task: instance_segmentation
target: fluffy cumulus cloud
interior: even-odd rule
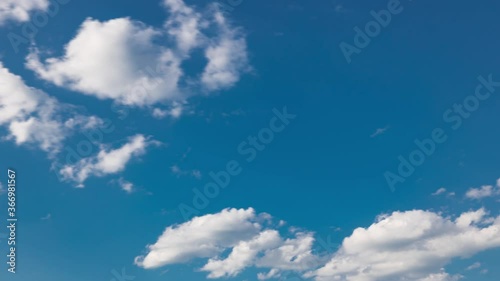
[[[166,229],[155,244],[149,246],[147,255],[136,258],[136,264],[146,268],[153,268],[165,265],[186,262],[194,258],[205,258],[212,257],[218,254],[228,247],[232,247],[242,240],[250,239],[259,233],[261,226],[255,222],[256,215],[253,209],[228,209],[218,213],[194,218],[190,221],[177,226],[171,226]]]
[[[277,248],[268,249],[260,259],[256,263],[256,267],[267,268],[271,268],[271,271],[267,275],[277,276],[283,270],[301,272],[314,267],[320,262],[320,258],[312,253],[312,247],[315,240],[312,233],[302,232],[297,232],[296,237],[285,239]]]
[[[500,217],[495,219],[489,218],[483,209],[476,211],[464,213],[454,220],[444,217],[432,212],[418,210],[405,212],[395,212],[390,215],[382,216],[368,228],[357,228],[350,237],[345,238],[339,251],[335,253],[329,262],[319,269],[309,273],[308,276],[315,277],[317,281],[336,280],[357,281],[380,280],[392,280],[396,281],[409,280],[438,280],[445,281],[458,280],[460,276],[449,274],[440,270],[454,258],[463,257],[469,257],[481,251],[492,248],[500,247]]]
[[[29,21],[30,17],[30,13],[34,11],[44,11],[48,8],[49,4],[49,0],[2,0],[0,3],[0,25],[4,24],[8,21],[12,21],[23,22]]]
[[[60,150],[62,143],[67,136],[76,129],[81,128],[82,129],[100,125],[101,120],[93,116],[90,117],[75,113],[70,106],[59,103],[55,98],[51,97],[42,91],[26,85],[21,77],[13,74],[0,62],[0,125],[6,128],[7,133],[4,139],[13,140],[17,145],[28,144],[32,144],[49,153],[52,157]]]
[[[135,263],[143,268],[154,268],[170,264],[185,263],[197,258],[203,258],[208,259],[206,264],[200,270],[208,273],[208,278],[234,277],[246,268],[251,266],[270,269],[276,277],[280,271],[289,270],[304,271],[310,268],[300,265],[313,258],[311,247],[314,241],[312,234],[296,232],[296,237],[284,239],[277,230],[266,228],[269,224],[270,216],[266,214],[258,214],[250,207],[249,209],[225,209],[219,213],[196,217],[185,223],[167,228],[155,244],[148,246],[146,255],[137,257]],[[228,249],[228,254],[223,256]]]
[[[281,240],[279,233],[274,230],[266,230],[256,235],[248,241],[241,241],[233,247],[233,249],[226,259],[211,258],[205,266],[200,270],[211,272],[208,276],[210,278],[217,278],[229,276],[235,276],[248,266],[253,263],[257,255],[264,250],[275,247],[280,244]]]
[[[64,180],[75,182],[78,187],[82,187],[87,178],[91,176],[96,176],[100,177],[111,174],[115,174],[124,170],[127,164],[135,157],[141,156],[145,153],[147,146],[158,143],[148,139],[142,135],[136,135],[129,138],[127,143],[120,147],[115,149],[109,149],[103,145],[97,155],[91,157],[80,159],[76,164],[68,164],[62,167],[59,172]],[[122,184],[122,189],[131,191],[133,186],[129,185],[123,186]]]
[[[198,270],[207,272],[209,278],[224,278],[236,276],[244,270],[251,267],[260,271],[257,276],[259,280],[283,278],[293,273],[305,279],[313,279],[319,281],[341,280],[348,281],[455,281],[462,279],[461,275],[448,273],[443,269],[455,258],[466,258],[484,250],[500,247],[500,217],[492,217],[483,209],[466,212],[455,218],[446,217],[429,211],[418,210],[394,213],[380,216],[370,227],[356,229],[350,236],[345,238],[339,249],[334,253],[324,254],[323,250],[313,251],[315,241],[313,233],[288,229],[293,232],[292,237],[285,238],[276,228],[272,218],[266,214],[258,214],[250,207],[249,209],[225,209],[219,213],[196,217],[185,223],[168,227],[158,239],[156,243],[148,246],[146,255],[136,257],[135,264],[147,269],[180,263],[187,263],[195,259],[205,259],[206,263]]]
[[[214,4],[207,11],[201,14],[181,0],[164,0],[163,5],[170,14],[163,27],[153,27],[129,18],[120,18],[104,21],[88,18],[81,26],[76,35],[65,47],[64,54],[60,57],[42,58],[42,54],[34,47],[27,58],[26,66],[36,72],[39,77],[56,85],[63,87],[102,99],[111,99],[121,104],[135,106],[150,106],[156,103],[169,104],[183,101],[198,92],[208,92],[229,88],[238,81],[241,73],[247,69],[247,53],[245,39],[239,30],[231,26]],[[202,73],[186,73],[182,67],[183,63],[190,59],[194,49],[205,50],[207,64]],[[156,110],[157,115],[162,111]]]

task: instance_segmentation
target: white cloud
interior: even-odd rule
[[[70,118],[64,122],[64,126],[67,128],[72,128],[70,129],[78,128],[78,127],[86,130],[91,129],[92,129],[105,125],[103,120],[95,116],[88,116],[78,115],[71,118]]]
[[[481,263],[477,262],[467,267],[466,270],[470,271],[471,270],[477,269],[481,267]]]
[[[179,167],[180,166],[176,164],[172,166],[171,165],[170,169],[172,173],[178,177],[185,176],[191,176],[197,179],[201,179],[202,177],[202,172],[196,169],[192,170],[184,170]]]
[[[276,276],[282,271],[295,271],[300,272],[310,269],[312,263],[316,263],[317,259],[312,253],[311,249],[314,239],[311,233],[297,233],[295,237],[287,239],[282,238],[278,231],[273,229],[265,229],[265,222],[269,222],[271,218],[268,214],[256,214],[253,208],[247,209],[225,209],[219,213],[196,217],[181,225],[168,227],[155,244],[148,246],[148,254],[136,258],[136,264],[145,268],[154,268],[170,264],[185,263],[196,258],[207,258],[207,263],[199,270],[208,272],[208,278],[234,277],[246,268],[251,266],[270,269],[272,274]],[[229,254],[225,257],[221,256],[229,249]],[[262,278],[265,274],[259,274]]]
[[[171,50],[154,44],[153,40],[159,39],[160,31],[128,18],[121,18],[103,22],[88,18],[82,25],[76,37],[65,47],[66,53],[63,58],[51,58],[42,63],[39,58],[40,54],[37,50],[33,50],[27,58],[27,67],[33,70],[43,79],[64,87],[103,99],[112,99],[122,104],[131,105],[145,105],[168,99],[175,98],[178,94],[177,85],[182,72],[179,67],[180,61]]]
[[[133,183],[130,182],[125,180],[122,178],[121,177],[118,181],[118,183],[122,190],[126,191],[128,193],[132,193],[134,191],[134,187]]]
[[[149,140],[142,135],[136,135],[129,138],[127,143],[121,147],[116,149],[109,149],[103,146],[97,155],[79,160],[76,164],[69,164],[62,167],[59,172],[64,180],[75,182],[78,187],[82,187],[87,178],[91,176],[95,176],[100,177],[111,174],[115,174],[124,170],[129,161],[131,161],[133,157],[137,157],[143,155],[147,147],[152,144],[156,144],[156,142]]]
[[[183,174],[183,172],[180,168],[179,166],[175,165],[174,164],[171,168],[172,173],[177,174],[175,175]]]
[[[51,214],[50,213],[45,216],[40,219],[42,220],[50,220],[51,218]]]
[[[160,119],[162,119],[169,115],[169,112],[166,110],[165,110],[158,108],[154,108],[152,114],[155,118]]]
[[[473,188],[469,189],[466,193],[466,197],[469,199],[479,200],[485,198],[500,195],[500,190],[498,187],[494,187],[491,185],[485,185],[478,188]]]
[[[389,130],[389,128],[391,127],[387,126],[383,128],[378,128],[369,136],[372,138],[376,137],[383,134],[388,130]]]
[[[78,114],[69,109],[68,105],[59,103],[55,98],[51,97],[42,91],[28,86],[24,82],[21,77],[13,74],[0,63],[0,126],[4,126],[8,129],[8,134],[5,138],[9,140],[14,140],[17,145],[26,144],[32,144],[39,147],[53,156],[59,152],[63,140],[76,129],[96,126],[100,123],[100,119],[96,117],[89,117]],[[70,117],[64,122],[63,113],[69,113]]]
[[[202,178],[202,174],[200,170],[195,170],[197,169],[193,170],[192,170],[191,174],[193,174],[191,175],[197,179],[201,179]]]
[[[245,38],[236,30],[229,27],[226,20],[221,12],[217,11],[214,17],[219,30],[219,37],[210,44],[206,50],[205,53],[208,63],[203,73],[201,80],[203,84],[207,89],[212,91],[232,87],[240,78],[240,72],[247,67],[248,62]]]
[[[253,264],[254,263],[259,252],[278,246],[282,243],[281,238],[278,232],[274,230],[267,230],[260,233],[248,241],[241,241],[234,247],[228,257],[224,259],[211,258],[205,266],[200,270],[210,272],[207,278],[234,277],[245,268]]]
[[[192,8],[188,6],[181,0],[164,0],[165,7],[169,10],[171,15],[165,24],[165,27],[168,33],[174,38],[178,49],[184,54],[188,54],[192,49],[201,46],[205,36],[201,33],[201,29],[206,27],[209,23],[202,19],[200,14],[196,12]]]
[[[261,229],[261,225],[256,222],[257,216],[252,208],[248,209],[226,209],[219,213],[196,217],[186,223],[176,226],[171,226],[166,229],[155,244],[148,246],[148,253],[144,256],[136,257],[136,264],[145,268],[154,268],[169,264],[186,262],[194,258],[208,258],[213,257],[219,254],[225,249],[237,245],[240,241],[250,239],[259,233]]]
[[[158,119],[162,119],[168,116],[173,117],[171,118],[178,119],[182,115],[185,109],[184,107],[184,103],[178,102],[173,102],[169,109],[154,108],[152,112],[153,117],[157,118]]]
[[[49,0],[2,0],[0,3],[0,25],[1,25],[10,20],[20,22],[26,22],[30,20],[30,13],[34,11],[46,11],[49,5]]]
[[[274,278],[278,278],[281,277],[281,272],[277,269],[272,269],[267,273],[258,273],[257,278],[258,276],[258,280],[266,280]]]
[[[484,218],[485,218],[487,214],[485,210],[483,209],[479,209],[479,210],[472,212],[466,212],[460,215],[455,221],[455,222],[457,226],[462,228],[466,228],[475,224],[485,221]]]
[[[379,280],[402,281],[455,281],[461,279],[462,275],[452,275],[444,271],[444,267],[455,258],[469,257],[481,251],[500,246],[500,217],[491,218],[484,209],[464,213],[454,220],[432,212],[419,210],[400,212],[379,216],[378,220],[367,228],[357,228],[350,237],[345,238],[338,251],[327,256],[320,256],[313,253],[314,235],[310,232],[296,232],[295,237],[283,238],[277,230],[268,228],[274,225],[269,214],[257,215],[253,209],[248,209],[225,209],[219,213],[196,217],[185,223],[168,227],[155,244],[148,246],[146,255],[137,257],[135,261],[137,265],[147,269],[172,264],[187,263],[197,258],[209,259],[200,270],[208,273],[208,278],[224,278],[236,276],[245,269],[251,267],[268,270],[257,275],[259,280],[283,277],[290,273],[294,273],[305,278],[313,278],[319,281],[375,281]]]
[[[28,87],[20,77],[13,74],[0,63],[0,125],[4,125],[8,128],[9,132],[7,139],[13,139],[19,145],[25,143],[36,143],[45,151],[53,150],[59,145],[64,137],[63,126],[54,116],[59,106],[58,102],[43,92],[32,87]]]
[[[162,28],[155,28],[129,18],[121,18],[104,21],[89,18],[84,22],[74,38],[65,47],[64,56],[41,59],[42,54],[36,49],[32,50],[27,58],[26,66],[36,72],[39,77],[58,86],[67,88],[102,99],[111,99],[121,104],[133,106],[149,106],[159,103],[181,102],[198,92],[211,91],[228,88],[236,83],[242,71],[246,70],[247,60],[246,44],[244,38],[229,25],[222,15],[213,7],[208,14],[215,14],[215,20],[208,16],[204,17],[180,0],[165,0],[164,5],[171,14]],[[209,61],[203,74],[187,75],[181,66],[186,60],[190,59],[190,52],[195,49],[205,49]],[[210,39],[214,28],[218,34],[216,39]],[[165,115],[162,111],[157,110],[155,116]],[[171,116],[181,115],[178,108]]]
[[[431,194],[434,196],[441,195],[441,194],[446,193],[447,189],[446,191],[446,188],[440,188],[435,192]]]
[[[450,275],[447,273],[441,272],[443,273],[435,273],[429,275],[424,278],[417,280],[420,281],[457,281],[463,278],[463,276],[459,275]]]
[[[342,246],[327,264],[318,270],[310,272],[307,276],[315,276],[317,281],[336,280],[356,281],[379,280],[458,280],[461,276],[451,276],[440,270],[454,258],[461,257],[469,257],[481,251],[492,248],[500,247],[500,220],[496,218],[496,224],[486,217],[486,212],[482,209],[475,212],[466,212],[454,221],[431,212],[418,210],[405,212],[395,212],[387,216],[383,216],[368,228],[357,228],[352,235],[344,240]]]
[[[274,271],[281,270],[304,271],[319,265],[319,258],[312,254],[312,247],[315,240],[312,233],[308,233],[298,232],[295,238],[286,239],[280,246],[266,251],[263,257],[256,262],[256,267],[268,268],[272,268]]]

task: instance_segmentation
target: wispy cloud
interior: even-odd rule
[[[477,262],[467,267],[466,270],[468,271],[480,268],[481,267],[481,263]]]
[[[446,193],[447,189],[446,191],[446,188],[438,188],[440,189],[436,190],[436,192],[432,193],[433,196],[442,195],[440,194]]]
[[[389,130],[390,126],[387,126],[383,128],[378,128],[369,136],[372,138],[376,137],[383,134],[388,130]]]
[[[454,192],[448,192],[446,188],[442,187],[443,188],[440,188],[430,195],[434,196],[438,196],[441,195],[446,194],[447,197],[452,197],[456,195],[456,193]]]
[[[178,177],[183,176],[191,176],[197,179],[201,179],[202,178],[202,174],[200,170],[195,169],[191,170],[185,170],[181,169],[178,165],[174,165],[170,167],[172,173]]]
[[[76,183],[76,187],[84,187],[84,183],[88,177],[93,176],[101,177],[106,175],[115,174],[124,170],[127,164],[136,157],[144,155],[148,146],[161,144],[157,141],[151,140],[144,136],[139,134],[128,138],[128,142],[121,147],[120,148],[112,149],[102,146],[98,154],[87,158],[83,158],[74,164],[68,164],[61,168],[59,172],[65,180]]]
[[[50,220],[51,218],[51,214],[50,213],[40,219],[43,221],[46,220]]]
[[[117,182],[121,189],[128,193],[132,193],[134,190],[134,184],[122,178],[119,178]]]
[[[498,180],[497,181],[496,186],[490,185],[484,185],[478,188],[471,188],[465,193],[466,198],[474,200],[478,200],[490,197],[492,197],[500,195],[500,179]]]
[[[337,4],[335,7],[335,12],[340,13],[344,13],[346,11],[343,5],[341,4]]]

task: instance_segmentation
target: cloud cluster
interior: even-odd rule
[[[162,26],[154,27],[127,17],[104,21],[88,18],[83,22],[73,38],[65,45],[61,57],[42,52],[33,44],[26,59],[25,66],[34,72],[41,79],[60,87],[103,99],[109,99],[120,105],[150,108],[153,117],[160,119],[166,117],[179,118],[186,110],[188,97],[198,94],[207,94],[230,88],[240,79],[240,75],[249,69],[245,37],[241,30],[232,26],[219,9],[217,4],[208,5],[206,10],[198,11],[193,7],[186,5],[183,0],[162,0],[161,5],[169,15]],[[104,125],[99,117],[77,114],[74,106],[61,103],[41,90],[27,86],[21,77],[13,74],[0,63],[0,124],[5,130],[4,140],[11,140],[20,145],[33,145],[49,153],[50,158],[54,159],[59,153],[65,140],[75,131]],[[72,181],[81,187],[88,176],[101,176],[120,172],[132,157],[142,154],[149,143],[141,134],[130,140],[129,144],[116,150],[110,150],[102,145],[99,154],[79,161],[78,163],[64,166],[59,172],[65,180]],[[48,10],[50,0],[5,0],[0,2],[0,25],[9,20],[24,22],[30,20],[30,12]],[[123,181],[119,184],[126,191],[131,192],[134,184]]]
[[[115,174],[124,170],[127,164],[135,157],[141,156],[145,153],[147,146],[158,143],[148,139],[144,136],[139,134],[129,138],[127,143],[120,147],[115,149],[109,149],[103,145],[98,154],[90,157],[81,159],[76,164],[68,164],[62,167],[59,172],[64,180],[74,182],[76,183],[78,187],[82,187],[87,178],[91,176],[95,176],[100,177],[111,174]],[[123,189],[129,192],[132,191],[133,186],[121,179],[120,185]]]
[[[27,22],[30,18],[30,13],[34,11],[44,11],[48,8],[49,4],[49,0],[2,0],[0,3],[0,25],[4,24],[8,21]]]
[[[445,281],[458,280],[460,276],[450,275],[440,270],[454,258],[463,257],[469,257],[477,253],[491,248],[500,247],[500,218],[489,218],[484,210],[464,213],[454,220],[444,217],[432,212],[418,210],[405,212],[395,212],[390,215],[382,216],[368,228],[357,228],[350,237],[345,238],[340,249],[333,256],[329,262],[319,269],[309,273],[309,276],[314,276],[318,281],[335,280],[363,281],[372,280],[438,280]]]
[[[265,224],[269,224],[270,216],[266,214],[256,214],[253,208],[248,209],[225,209],[219,213],[196,217],[189,221],[180,225],[168,227],[158,239],[156,243],[148,246],[148,251],[146,255],[137,257],[135,261],[137,265],[147,269],[160,267],[168,264],[184,263],[196,258],[208,258],[207,262],[200,270],[208,273],[208,278],[234,277],[247,267],[270,268],[274,276],[278,276],[279,272],[285,270],[302,271],[311,268],[304,265],[312,260],[316,260],[311,248],[314,241],[311,233],[296,232],[293,238],[284,239],[276,229],[266,229]],[[227,250],[231,250],[227,257],[221,256]]]
[[[446,273],[443,268],[455,258],[471,256],[485,250],[500,247],[500,217],[490,217],[484,209],[464,213],[454,219],[428,211],[418,210],[399,212],[381,216],[368,228],[358,228],[349,236],[345,238],[340,248],[334,253],[321,256],[313,253],[315,239],[311,232],[296,232],[294,237],[284,239],[277,229],[272,229],[272,218],[266,214],[257,215],[253,209],[248,209],[225,209],[219,213],[196,217],[189,221],[180,225],[169,226],[153,245],[148,246],[148,252],[143,256],[136,257],[136,264],[146,269],[159,267],[170,264],[185,263],[197,258],[207,259],[206,264],[199,269],[208,273],[208,278],[235,277],[246,268],[253,267],[268,270],[257,275],[259,280],[281,277],[285,272],[295,272],[303,277],[317,280],[372,281],[380,280],[401,281],[451,281],[458,280],[463,276]]]
[[[0,62],[0,126],[4,126],[7,130],[8,134],[4,138],[9,140],[13,140],[17,145],[26,144],[31,144],[36,146],[49,153],[50,156],[54,156],[59,152],[62,143],[73,131],[98,126],[102,120],[94,116],[87,116],[76,113],[71,106],[58,102],[55,98],[51,97],[43,91],[27,86],[21,77],[13,74]]]
[[[200,14],[180,0],[164,0],[163,4],[169,12],[169,17],[160,29],[129,18],[120,18],[104,21],[88,18],[81,26],[75,37],[65,47],[64,56],[41,59],[42,54],[35,48],[31,50],[26,63],[27,67],[35,72],[41,78],[58,86],[63,87],[102,99],[110,99],[120,104],[132,106],[150,106],[154,104],[180,102],[199,92],[207,93],[231,87],[239,80],[240,74],[248,68],[246,44],[245,38],[237,28],[232,27],[215,5],[211,5],[208,11]],[[194,75],[187,74],[181,65],[191,58],[194,49],[204,50],[207,63],[202,72]]]
[[[32,145],[46,151],[51,159],[56,159],[60,152],[64,142],[69,136],[76,132],[94,129],[104,124],[103,120],[95,116],[89,116],[78,113],[76,107],[62,103],[40,90],[26,85],[21,77],[13,74],[0,63],[0,125],[5,128],[6,134],[2,139],[14,141],[18,145]],[[127,163],[134,157],[144,154],[147,146],[158,143],[139,134],[130,138],[126,144],[119,148],[113,150],[101,144],[101,151],[96,156],[80,159],[77,163],[64,165],[58,172],[64,180],[73,182],[81,188],[86,179],[91,176],[102,176],[110,174],[115,174],[124,170]],[[133,184],[122,179],[118,182],[122,189],[130,193],[133,189]]]

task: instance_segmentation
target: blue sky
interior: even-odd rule
[[[500,72],[498,29],[500,4],[491,0],[475,3],[448,1],[258,1],[147,1],[3,0],[0,4],[0,171],[2,218],[7,216],[7,168],[17,173],[17,273],[7,273],[7,242],[0,236],[2,262],[1,279],[18,281],[45,280],[255,280],[388,280],[467,280],[490,281],[499,278],[500,233],[498,167],[500,132],[497,127]],[[355,27],[363,30],[374,21],[373,13],[392,16],[362,48]],[[358,50],[347,58],[340,47],[343,42]],[[209,174],[213,173],[229,182],[225,188]]]

